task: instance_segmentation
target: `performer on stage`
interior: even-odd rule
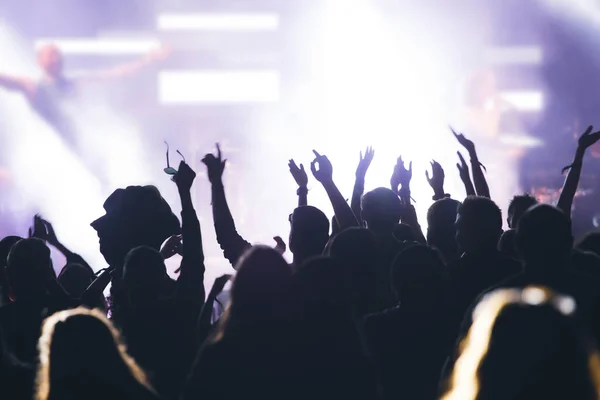
[[[33,110],[55,130],[59,133],[66,145],[73,150],[77,150],[77,136],[75,124],[67,111],[70,106],[76,110],[77,106],[75,102],[77,92],[81,85],[91,82],[99,82],[128,76],[138,71],[142,68],[164,58],[169,53],[164,49],[159,49],[136,61],[110,70],[94,72],[85,76],[69,77],[64,72],[63,54],[57,46],[48,44],[39,48],[37,55],[38,64],[44,73],[40,81],[27,77],[10,76],[0,74],[0,87],[23,94],[27,99]]]

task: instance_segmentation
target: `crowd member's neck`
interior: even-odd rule
[[[465,251],[465,253],[468,257],[479,258],[494,256],[499,254],[499,252],[496,245],[492,243],[478,246],[476,249],[469,251]]]
[[[568,268],[568,264],[569,262],[568,257],[559,257],[547,257],[541,258],[534,260],[528,260],[523,263],[525,271],[529,274],[535,275],[539,276],[550,277],[563,274]]]

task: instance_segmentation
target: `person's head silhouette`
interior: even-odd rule
[[[125,257],[130,250],[139,246],[148,246],[158,250],[163,242],[169,237],[180,232],[180,224],[167,202],[163,199],[156,187],[152,186],[131,186],[124,189],[118,189],[108,197],[104,204],[106,214],[90,224],[98,233],[100,245],[100,250],[109,265],[118,269],[117,275],[122,275],[121,269]]]
[[[322,254],[325,247],[329,239],[329,231],[330,225],[327,216],[320,210],[311,206],[302,206],[295,209],[290,218],[291,230],[290,228],[289,245],[290,250],[294,255],[294,262],[299,263],[308,258]]]
[[[459,206],[455,225],[456,229],[456,239],[458,244],[463,251],[468,254],[483,254],[496,251],[499,240],[502,234],[502,216],[501,211],[493,201],[484,197],[470,196],[465,199],[463,203]]]
[[[36,399],[43,400],[70,398],[113,398],[117,399],[132,398],[150,399],[154,396],[145,373],[128,354],[118,332],[100,311],[80,308],[58,312],[47,319],[44,323],[39,343],[39,363],[37,377],[38,385]]]
[[[516,228],[521,217],[529,208],[539,203],[536,198],[528,194],[523,195],[518,195],[514,196],[509,205],[507,213],[507,222],[510,229],[516,229]]]
[[[401,217],[403,207],[400,199],[392,190],[381,187],[373,190],[363,195],[361,205],[361,211],[362,219],[367,223],[367,228],[378,234],[392,234]]]
[[[356,311],[362,314],[369,312],[379,311],[379,304],[377,289],[377,274],[379,270],[377,266],[380,261],[380,248],[376,238],[372,232],[364,228],[350,228],[334,236],[329,251],[329,255],[343,265],[342,274],[338,279],[346,281],[349,288],[352,303]]]
[[[43,44],[37,51],[37,58],[38,64],[42,69],[47,76],[53,78],[60,78],[63,74],[63,55],[60,49],[54,44]]]
[[[428,225],[427,232],[427,243],[431,246],[437,248],[448,262],[455,260],[458,256],[458,247],[456,241],[456,232],[455,223],[460,202],[450,198],[446,198],[435,201],[430,207],[427,214],[427,221]]]
[[[13,300],[31,298],[39,298],[45,296],[47,293],[49,279],[56,279],[55,273],[52,267],[51,255],[50,250],[43,241],[39,239],[32,238],[21,240],[12,246],[8,258],[6,270],[6,274],[9,287],[10,296]]]
[[[522,290],[506,289],[493,292],[485,297],[473,313],[474,321],[464,341],[451,378],[450,387],[443,400],[506,399],[521,400],[537,398],[542,399],[597,399],[600,394],[600,356],[592,344],[592,340],[583,332],[574,315],[576,305],[574,300],[541,287],[529,287]]]
[[[291,286],[292,272],[291,268],[277,251],[267,246],[253,246],[238,261],[237,271],[230,292],[230,305],[226,315],[221,320],[219,331],[215,337],[217,339],[222,336],[229,327],[248,324],[253,325],[285,316],[289,311],[291,296],[290,290]]]
[[[517,250],[526,267],[531,269],[537,267],[547,270],[564,267],[569,260],[573,244],[573,239],[570,219],[559,209],[549,205],[541,204],[530,208],[524,213],[519,222],[516,232],[516,242]]]
[[[416,305],[433,302],[436,303],[444,295],[446,287],[446,274],[445,265],[440,253],[434,249],[424,245],[419,244],[415,244],[400,252],[394,260],[391,269],[391,278],[392,286],[398,300],[402,304]]]
[[[130,301],[136,304],[143,304],[160,297],[170,279],[167,274],[166,267],[162,256],[159,251],[147,246],[141,246],[131,250],[126,257],[123,272],[123,288],[126,292]]]

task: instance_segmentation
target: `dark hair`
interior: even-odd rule
[[[466,252],[484,250],[484,248],[496,248],[502,233],[502,213],[498,206],[489,198],[476,196],[468,196],[458,208],[458,215],[456,227],[457,241],[461,248]]]
[[[395,192],[387,188],[379,187],[363,195],[361,203],[362,216],[370,229],[378,229],[382,228],[391,229],[399,222],[402,214],[403,207],[401,201]]]
[[[521,257],[526,264],[532,261],[538,260],[553,261],[546,266],[551,267],[555,261],[562,261],[569,256],[573,245],[573,240],[570,219],[559,208],[544,204],[540,204],[530,208],[525,212],[520,220],[517,228],[516,239],[517,249]]]
[[[51,255],[50,250],[46,245],[44,241],[34,238],[21,240],[12,246],[8,259],[6,270],[6,274],[10,289],[17,297],[22,296],[37,296],[45,293],[47,286],[47,278],[54,273],[51,262]]]
[[[282,318],[290,311],[292,276],[291,268],[279,253],[269,246],[252,246],[239,260],[237,264],[237,272],[233,280],[230,292],[230,303],[229,307],[221,318],[217,329],[210,341],[214,343],[221,340],[228,332],[236,330],[240,326],[257,324]]]
[[[509,228],[515,229],[516,228],[521,217],[525,211],[538,203],[537,199],[529,194],[524,194],[520,195],[517,195],[513,197],[509,204],[508,211],[508,220]]]
[[[392,287],[399,301],[404,296],[410,296],[416,293],[426,296],[435,295],[441,293],[445,286],[446,276],[445,264],[441,255],[438,251],[428,246],[420,244],[416,244],[408,247],[399,253],[394,260],[391,267],[391,277]]]
[[[144,372],[128,354],[117,330],[101,311],[78,308],[77,309],[58,312],[47,319],[44,323],[38,345],[40,354],[37,376],[37,387],[36,400],[43,400],[61,398],[56,392],[72,391],[77,394],[78,377],[85,377],[104,385],[103,389],[107,389],[122,394],[128,394],[134,398],[144,398],[136,396],[144,393],[150,397],[154,393]],[[88,387],[83,390],[95,390]]]
[[[341,277],[347,283],[352,299],[353,305],[363,312],[369,312],[380,311],[373,308],[378,301],[377,285],[378,277],[378,265],[381,261],[379,244],[373,233],[367,229],[354,227],[345,230],[334,237],[331,244],[329,254],[343,266]]]
[[[291,225],[289,245],[291,253],[309,253],[315,255],[322,253],[329,238],[329,233],[330,225],[329,220],[325,214],[317,208],[312,206],[301,206],[296,208],[290,218]]]
[[[503,222],[502,221],[502,214],[500,208],[491,199],[480,196],[469,196],[459,205],[457,213],[464,217],[466,217],[470,220],[476,221],[478,225],[485,229],[490,229],[497,230],[502,229]]]

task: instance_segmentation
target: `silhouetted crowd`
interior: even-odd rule
[[[530,194],[515,195],[506,215],[509,230],[503,231],[503,214],[492,198],[474,143],[461,134],[453,133],[468,155],[468,162],[460,153],[457,167],[467,195],[461,202],[444,191],[445,170],[435,160],[426,176],[434,195],[427,213],[427,233],[422,231],[411,195],[412,166],[398,158],[388,188],[380,187],[364,194],[365,179],[375,152],[369,147],[361,154],[350,204],[334,183],[332,163],[316,151],[309,171],[327,193],[335,214],[331,219],[309,202],[309,173],[292,159],[288,167],[297,185],[298,205],[289,216],[290,231],[287,243],[277,236],[275,247],[252,244],[238,233],[228,205],[223,178],[226,162],[219,149],[203,159],[212,190],[212,212],[217,241],[236,273],[217,278],[207,295],[204,288],[205,262],[201,229],[190,192],[197,174],[183,161],[171,172],[182,204],[180,220],[154,186],[132,186],[114,191],[104,202],[105,215],[90,223],[99,236],[99,249],[110,267],[96,272],[85,260],[60,242],[51,223],[37,215],[26,237],[9,236],[0,240],[0,400],[92,400],[159,399],[171,400],[394,399],[600,399],[600,356],[596,344],[600,334],[600,234],[594,232],[575,242],[570,217],[586,150],[600,138],[590,127],[580,138],[557,205],[540,204]],[[178,253],[183,256],[176,281],[168,276],[164,261]],[[57,275],[51,259],[50,245],[65,255],[67,262]],[[222,313],[217,298],[231,280],[230,299]],[[289,265],[282,255],[288,250],[294,257]]]

